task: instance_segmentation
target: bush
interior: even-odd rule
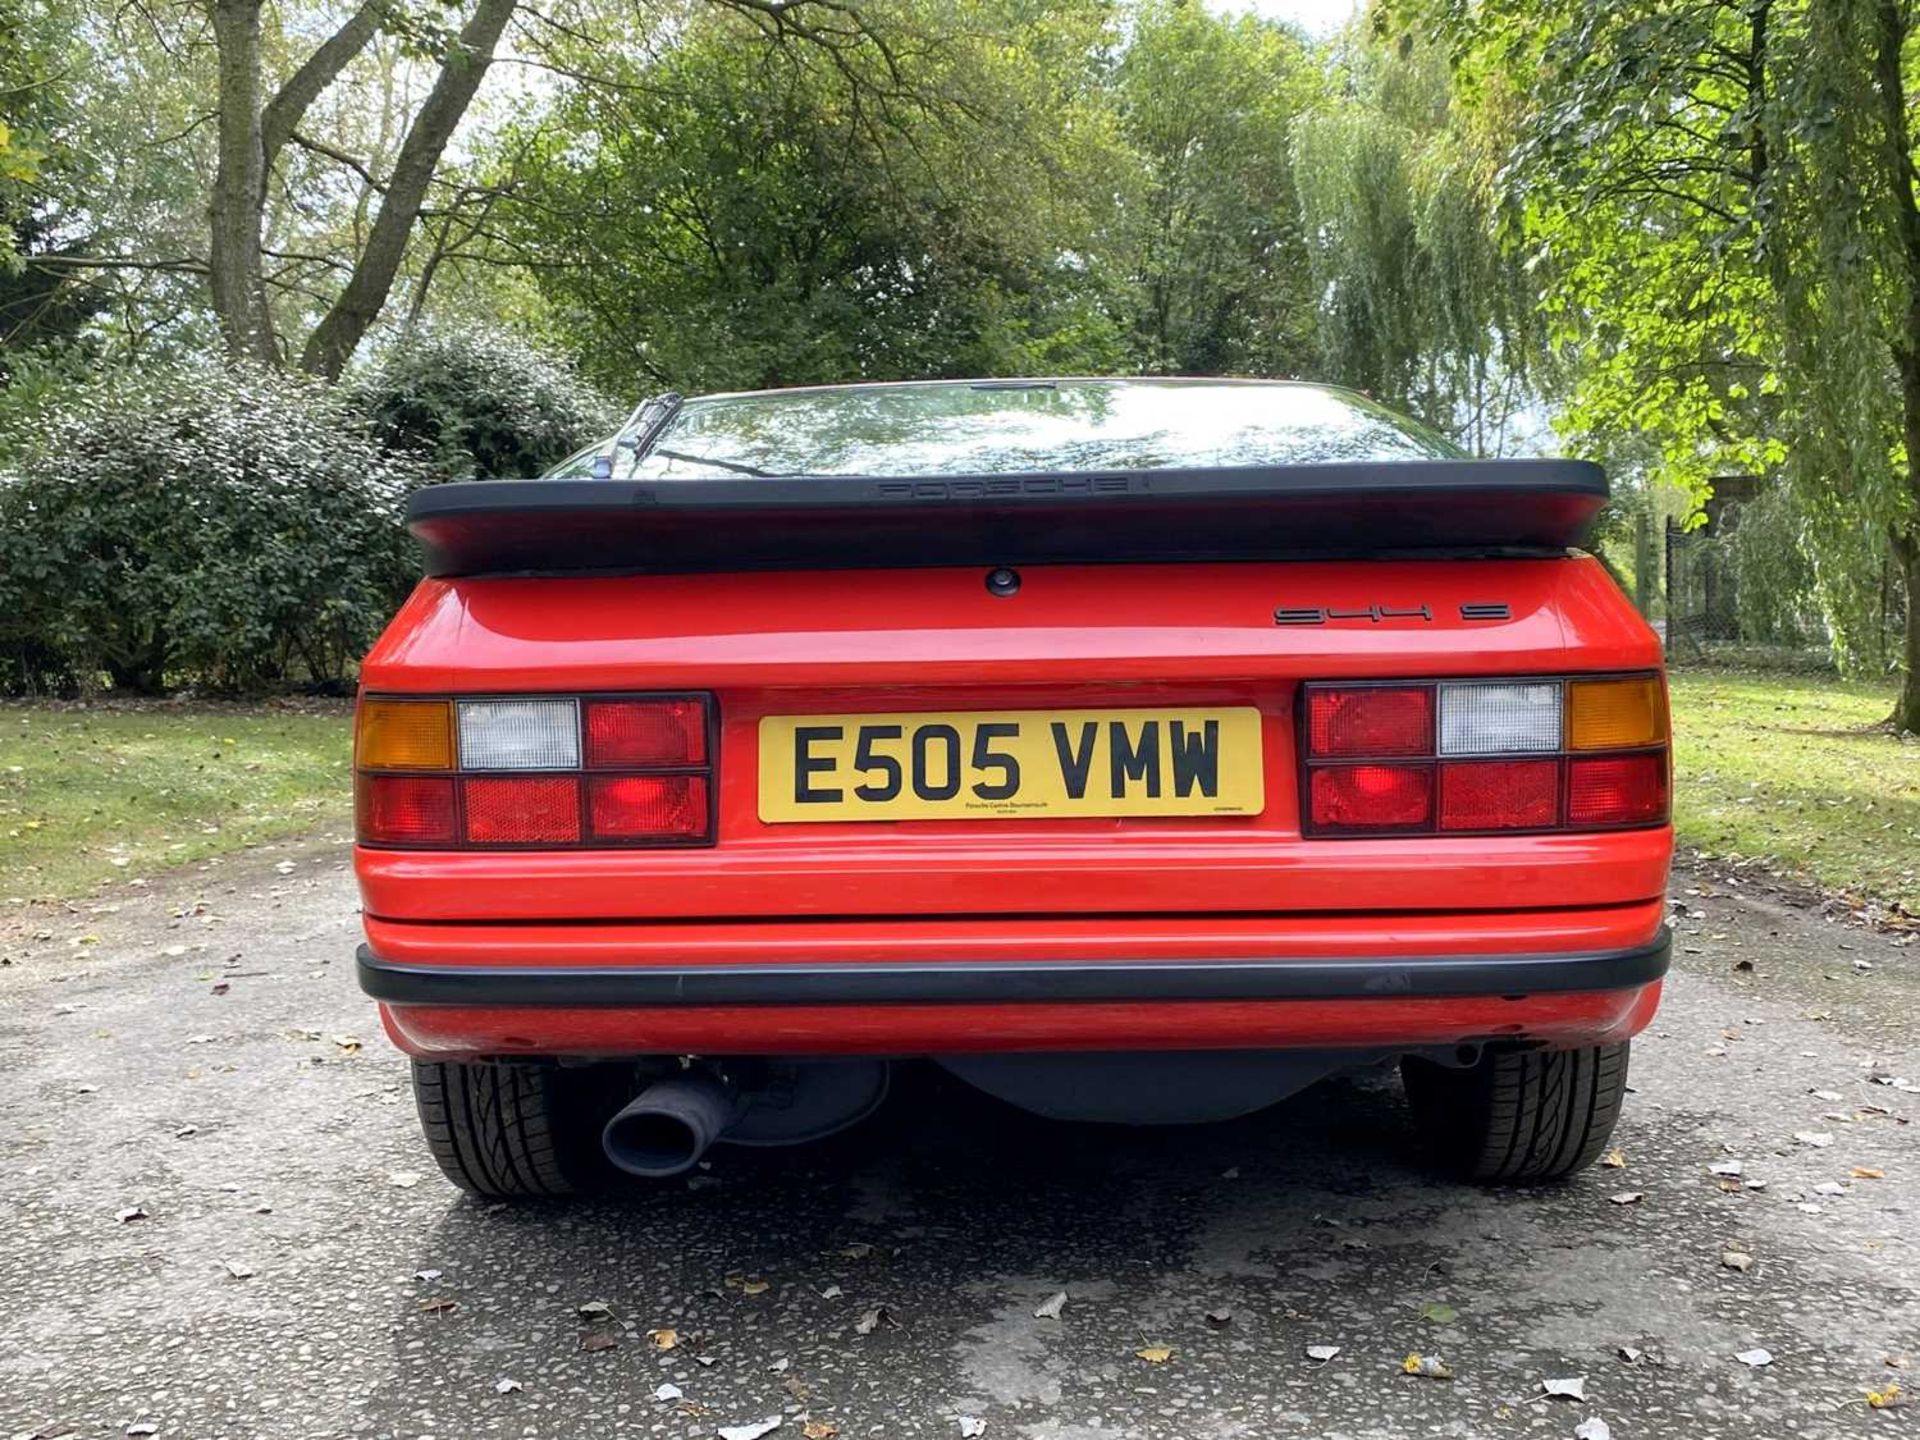
[[[514,336],[475,327],[430,327],[411,331],[349,383],[349,394],[383,443],[422,457],[442,480],[535,477],[613,428],[619,416],[610,402],[569,368]]]
[[[430,477],[418,461],[384,450],[338,397],[318,384],[256,369],[197,363],[104,377],[41,408],[0,478],[0,679],[15,689],[108,673],[116,685],[150,693],[170,682],[193,682],[220,689],[259,688],[296,679],[333,685],[344,679],[416,576],[416,556],[397,518],[407,492]]]

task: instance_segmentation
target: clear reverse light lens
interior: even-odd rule
[[[1442,756],[1550,752],[1560,749],[1562,720],[1561,685],[1557,682],[1532,683],[1444,684],[1439,687],[1439,752]]]
[[[458,704],[459,762],[464,770],[545,770],[578,769],[581,763],[577,702],[571,698],[550,700],[468,701]]]

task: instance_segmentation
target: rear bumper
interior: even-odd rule
[[[840,925],[751,944],[729,927],[537,927],[418,926],[371,920],[357,963],[362,988],[379,1001],[394,1041],[414,1055],[716,1053],[951,1053],[994,1050],[1430,1045],[1510,1039],[1565,1045],[1601,1043],[1633,1034],[1652,1017],[1671,944],[1656,903],[1526,921],[1514,916],[1398,918],[1370,936],[1352,922],[1295,920],[1282,927],[1249,919],[1174,926],[1147,918],[1126,926],[1030,921],[1017,941],[1001,929],[933,922],[856,940]]]

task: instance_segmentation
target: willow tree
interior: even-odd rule
[[[1916,82],[1915,17],[1908,0],[1672,0],[1626,8],[1597,0],[1488,0],[1452,18],[1466,66],[1533,96],[1510,173],[1510,202],[1518,239],[1542,283],[1571,383],[1564,417],[1578,442],[1602,448],[1611,435],[1633,430],[1656,442],[1659,476],[1703,501],[1717,473],[1772,474],[1780,481],[1839,660],[1852,669],[1905,671],[1895,722],[1920,730],[1920,213],[1909,108]],[[1899,647],[1885,646],[1888,608],[1904,611]]]
[[[1411,33],[1393,35],[1378,15],[1375,24],[1350,41],[1331,94],[1297,124],[1292,150],[1319,310],[1318,333],[1324,369],[1329,377],[1416,412],[1483,453],[1502,450],[1513,414],[1530,399],[1529,380],[1544,361],[1533,286],[1500,239],[1495,181],[1504,116],[1495,96],[1474,109],[1457,104],[1446,54]]]

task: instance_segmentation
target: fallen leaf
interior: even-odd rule
[[[743,1283],[741,1287],[743,1293],[750,1296],[762,1294],[771,1289],[770,1282],[762,1280],[751,1280]]]
[[[967,1416],[958,1416],[957,1420],[960,1436],[965,1437],[978,1437],[985,1435],[987,1427],[985,1420],[977,1417]]]
[[[618,1343],[615,1335],[610,1329],[599,1327],[580,1331],[579,1348],[582,1352],[592,1353],[612,1349]]]
[[[663,1327],[649,1330],[646,1335],[656,1350],[667,1351],[676,1347],[680,1338],[676,1329]]]
[[[1637,1204],[1645,1198],[1645,1192],[1629,1191],[1614,1193],[1608,1197],[1610,1203],[1623,1206]]]
[[[783,1373],[791,1367],[791,1357],[782,1357],[772,1362],[767,1368],[772,1373]]]
[[[242,1261],[229,1259],[222,1262],[224,1267],[232,1278],[239,1279],[245,1279],[253,1277],[256,1273],[253,1267]]]
[[[1147,1346],[1136,1350],[1135,1355],[1142,1360],[1152,1364],[1165,1364],[1174,1354],[1172,1347],[1162,1346]]]
[[[1771,1352],[1764,1348],[1756,1348],[1737,1353],[1733,1358],[1751,1368],[1761,1368],[1772,1363],[1774,1358]]]
[[[863,1242],[857,1242],[843,1248],[839,1253],[846,1258],[857,1260],[866,1259],[872,1255],[874,1247],[871,1243]]]
[[[1033,1312],[1034,1318],[1056,1320],[1061,1317],[1062,1310],[1069,1296],[1064,1290],[1055,1292],[1039,1305]]]
[[[1878,1180],[1884,1178],[1884,1171],[1876,1167],[1856,1166],[1851,1169],[1851,1178]]]
[[[855,1323],[855,1332],[862,1336],[869,1335],[884,1322],[896,1323],[888,1307],[882,1305],[870,1309],[864,1312]]]
[[[1565,1398],[1584,1402],[1586,1398],[1585,1387],[1586,1377],[1549,1378],[1542,1380],[1541,1387],[1545,1395],[1551,1398]]]
[[[523,1387],[519,1381],[509,1378],[503,1378],[496,1381],[495,1388],[496,1393],[503,1395],[522,1391]]]
[[[349,1035],[335,1035],[332,1042],[345,1054],[351,1054],[358,1053],[362,1047],[362,1042],[356,1037]]]
[[[1341,1347],[1337,1345],[1316,1344],[1305,1347],[1305,1355],[1309,1360],[1319,1363],[1328,1362],[1340,1353]]]
[[[720,1440],[757,1440],[782,1426],[782,1416],[775,1415],[758,1422],[742,1425],[720,1427],[717,1432]]]
[[[604,1300],[592,1300],[576,1306],[576,1315],[583,1320],[593,1322],[610,1321],[613,1317],[612,1307]]]
[[[1881,1390],[1869,1390],[1865,1396],[1866,1402],[1871,1409],[1888,1409],[1899,1405],[1901,1393],[1899,1385],[1894,1383]]]
[[[1731,1250],[1722,1253],[1721,1264],[1726,1268],[1743,1273],[1751,1269],[1754,1262],[1751,1255],[1741,1251]]]
[[[1616,1352],[1622,1360],[1629,1364],[1637,1363],[1646,1354],[1641,1348],[1630,1346],[1619,1346]]]
[[[826,1299],[833,1299],[841,1297],[844,1293],[843,1289],[838,1285],[830,1285],[820,1292],[821,1298]]]
[[[1423,1356],[1417,1353],[1410,1353],[1401,1363],[1401,1369],[1404,1374],[1442,1380],[1453,1380],[1454,1373],[1439,1356]]]
[[[1628,1162],[1624,1150],[1617,1147],[1608,1151],[1603,1158],[1601,1163],[1608,1168],[1624,1168]]]
[[[1438,1325],[1450,1325],[1458,1318],[1456,1308],[1442,1302],[1429,1302],[1421,1307],[1420,1316],[1425,1321]]]
[[[830,1440],[839,1434],[838,1427],[829,1422],[821,1420],[809,1420],[803,1424],[802,1434],[806,1440]]]
[[[1606,1421],[1598,1417],[1590,1417],[1576,1426],[1574,1432],[1575,1440],[1612,1440],[1612,1433]]]
[[[421,1302],[419,1308],[423,1313],[438,1314],[450,1313],[458,1308],[458,1301],[449,1297],[435,1297]]]
[[[683,1398],[684,1393],[681,1387],[670,1382],[661,1384],[654,1393],[654,1399],[658,1402],[671,1402]]]
[[[439,1279],[443,1272],[438,1269],[424,1269],[414,1272],[413,1277],[416,1281],[431,1281]]]

